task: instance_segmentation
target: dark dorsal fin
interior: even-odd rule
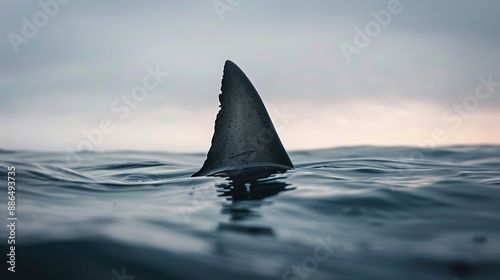
[[[264,105],[258,93],[250,81],[240,68],[231,61],[227,60],[224,67],[221,91],[219,98],[221,108],[217,115],[214,134],[212,140],[212,144],[202,168],[192,176],[201,176],[222,174],[230,176],[235,175],[244,175],[247,171],[266,170],[285,170],[294,168],[292,163],[282,144]]]

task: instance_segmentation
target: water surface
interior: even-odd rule
[[[203,177],[190,177],[203,163],[206,154],[186,154],[125,151],[82,154],[81,161],[67,161],[66,153],[56,153],[0,150],[0,164],[2,220],[7,219],[7,166],[16,166],[17,202],[16,273],[7,272],[7,227],[1,227],[2,279],[136,279],[477,279],[500,279],[500,146],[455,146],[426,150],[403,147],[356,147],[296,152],[291,152],[290,156],[297,169],[249,185],[235,184],[223,178]]]

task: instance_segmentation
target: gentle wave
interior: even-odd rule
[[[290,156],[297,168],[246,186],[215,177],[190,177],[205,160],[205,154],[184,154],[153,152],[96,152],[83,154],[79,162],[68,161],[66,153],[0,150],[0,178],[6,179],[8,166],[15,165],[19,226],[17,238],[19,276],[34,279],[112,279],[125,268],[127,274],[140,279],[270,279],[301,279],[306,276],[313,279],[399,279],[408,277],[418,279],[496,279],[500,271],[500,205],[500,146],[457,146],[422,150],[410,147],[377,147],[364,146],[320,150],[291,152]],[[318,245],[326,240],[336,243],[321,262],[313,255]],[[7,194],[0,196],[1,205],[7,204]],[[7,252],[7,246],[2,242],[0,248],[2,252]]]

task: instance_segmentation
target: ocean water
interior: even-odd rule
[[[16,224],[15,273],[8,271],[8,229],[5,225],[0,228],[1,279],[96,279],[111,280],[184,279],[494,279],[500,279],[500,146],[455,146],[424,150],[406,147],[374,147],[362,146],[309,151],[289,152],[296,169],[249,184],[236,184],[224,178],[212,177],[189,177],[202,166],[206,155],[131,151],[84,153],[80,162],[68,162],[65,153],[0,150],[0,195],[2,224],[7,224],[7,168],[14,165],[16,184]]]

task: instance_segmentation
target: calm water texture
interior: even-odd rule
[[[101,279],[105,280],[190,279],[500,279],[500,146],[455,146],[423,151],[404,147],[356,147],[296,152],[289,154],[297,169],[250,185],[236,185],[223,178],[204,177],[190,178],[191,174],[200,169],[206,154],[185,154],[125,151],[84,154],[81,162],[67,162],[65,153],[13,151],[0,151],[1,211],[2,224],[7,223],[7,166],[16,166],[18,220],[15,274],[7,271],[7,227],[1,226],[2,279]]]

